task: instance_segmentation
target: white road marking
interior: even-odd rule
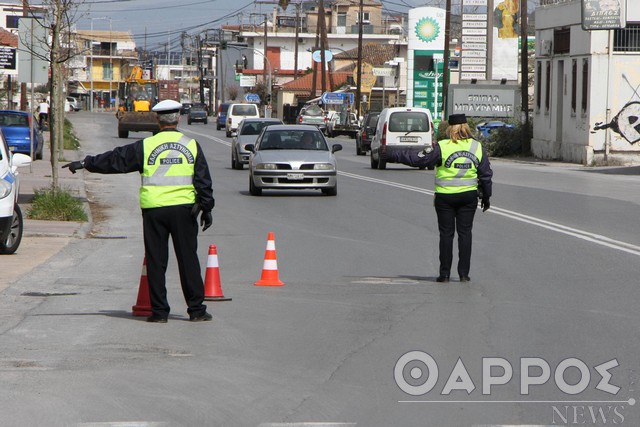
[[[603,246],[638,256],[640,256],[640,246],[635,245],[590,232],[570,227],[560,224],[512,211],[496,207],[492,205],[490,210],[486,212],[503,216],[518,221],[526,223],[550,230]],[[370,177],[339,171],[338,174],[347,177],[389,186],[424,194],[433,195],[434,191],[421,188]]]

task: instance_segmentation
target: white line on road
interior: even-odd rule
[[[492,206],[488,213],[492,213],[550,230],[610,248],[625,252],[633,255],[640,256],[640,246],[609,238],[605,236],[573,228],[560,224],[548,221],[512,211]],[[338,172],[338,174],[347,177],[394,187],[429,195],[433,195],[434,191],[412,186],[346,172]]]
[[[231,146],[231,142],[224,140],[214,136],[209,135],[194,131],[190,128],[186,129],[183,127],[179,128],[181,129],[177,129],[181,132],[186,132],[190,133],[210,139],[220,143],[229,147]]]

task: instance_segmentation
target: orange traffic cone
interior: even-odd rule
[[[136,305],[132,306],[133,316],[151,316],[152,314],[150,301],[148,281],[147,277],[146,260],[145,256],[143,263]]]
[[[268,240],[265,255],[261,279],[254,284],[257,286],[282,286],[285,284],[278,279],[278,272],[274,234],[273,232],[268,232]]]
[[[222,291],[219,270],[219,268],[216,245],[209,245],[209,252],[207,262],[207,267],[205,277],[205,300],[210,301],[231,301],[233,298],[225,298]]]

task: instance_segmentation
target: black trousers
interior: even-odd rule
[[[151,307],[154,315],[166,318],[169,314],[170,308],[167,298],[165,275],[168,262],[168,240],[171,235],[179,269],[179,273],[183,294],[188,307],[187,312],[192,316],[198,316],[205,313],[207,307],[203,305],[204,297],[204,285],[197,253],[197,240],[198,228],[197,219],[191,215],[192,205],[178,205],[158,208],[143,209],[143,229]]]
[[[458,237],[458,254],[459,258],[457,270],[460,276],[469,276],[472,241],[472,229],[474,216],[477,208],[478,198],[477,190],[454,194],[446,194],[436,193],[434,203],[435,209],[437,214],[440,237],[439,247],[440,269],[440,276],[449,277],[453,258],[453,245],[454,235],[457,230]]]

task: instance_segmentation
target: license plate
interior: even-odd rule
[[[288,173],[287,175],[287,179],[292,180],[303,180],[304,178],[304,174],[300,173]]]
[[[402,136],[398,138],[400,142],[411,143],[416,143],[420,141],[420,137],[418,136]]]

